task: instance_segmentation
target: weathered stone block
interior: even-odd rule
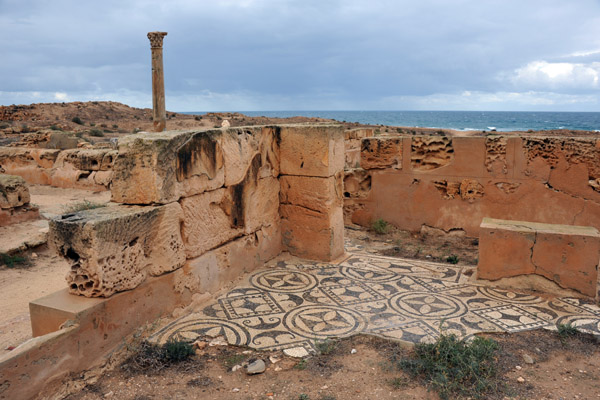
[[[214,130],[205,132],[191,131],[179,131],[148,133],[128,136],[119,141],[119,154],[113,165],[112,201],[130,204],[164,204],[178,200],[183,196],[190,196],[221,187],[224,181],[223,155],[221,145],[221,131]]]
[[[182,227],[182,235],[186,253],[188,258],[198,257],[207,251],[225,243],[236,237],[241,236],[243,232],[243,226],[238,225],[232,213],[227,189],[222,188],[217,190],[207,192],[194,196],[185,198],[180,200],[181,205],[184,217],[184,221]]]
[[[402,169],[403,138],[399,137],[391,137],[389,138],[364,138],[361,142],[361,156],[360,164],[363,169],[383,169],[387,168]]]
[[[7,209],[15,208],[29,203],[30,199],[29,189],[24,179],[18,176],[2,174],[0,174],[0,208]]]
[[[480,227],[478,278],[494,280],[506,277],[529,274],[541,275],[564,288],[573,289],[587,296],[596,297],[597,293],[598,271],[600,256],[600,232],[592,227],[573,226],[515,221],[508,221],[485,218]]]
[[[285,175],[280,177],[281,189],[280,200],[282,204],[290,204],[303,207],[323,213],[328,212],[334,208],[343,206],[343,196],[342,198],[343,187],[342,173],[336,174],[338,175],[325,178],[317,177],[291,176]]]
[[[282,238],[284,248],[292,254],[303,258],[329,261],[341,256],[344,252],[343,233],[344,225],[342,207],[336,207],[325,213],[294,205],[284,204],[280,205]]]
[[[185,263],[185,252],[179,229],[184,215],[178,203],[172,203],[166,206],[150,207],[123,206],[105,207],[61,216],[50,220],[49,244],[71,263],[71,269],[67,277],[70,293],[91,297],[107,297],[117,292],[134,288],[144,281],[147,275],[157,275],[177,269]]]
[[[241,276],[262,266],[268,261],[280,254],[282,249],[281,238],[281,232],[279,223],[262,228],[254,234],[243,236],[235,240],[188,261],[188,268],[189,274],[186,280],[192,291],[214,293]]]
[[[280,135],[281,139],[281,174],[290,175],[328,177],[334,175],[343,170],[344,166],[344,134],[341,126],[335,125],[321,125],[315,126],[290,125],[281,127]]]
[[[105,156],[109,153],[117,154],[114,150],[106,149],[73,149],[71,150],[66,150],[61,152],[56,160],[55,167],[59,168],[63,168],[67,163],[72,164],[75,169],[87,171],[98,171],[103,169],[102,166],[106,169],[110,169],[111,165],[103,164]]]
[[[23,177],[29,184],[49,184],[51,169],[60,151],[58,150],[36,149],[0,147],[0,172]]]

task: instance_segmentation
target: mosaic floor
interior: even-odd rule
[[[250,346],[259,349],[291,349],[305,353],[314,351],[316,340],[366,333],[415,343],[434,340],[442,331],[467,338],[478,332],[512,332],[540,328],[554,329],[557,324],[571,324],[586,332],[600,335],[600,308],[575,299],[561,298],[546,300],[535,296],[470,284],[463,268],[450,265],[378,256],[366,253],[359,248],[347,246],[347,258],[336,264],[319,263],[295,259],[272,262],[264,268],[250,275],[245,282],[199,312],[179,318],[153,335],[152,340],[161,344],[171,339],[194,340],[201,336],[224,336],[230,344]]]

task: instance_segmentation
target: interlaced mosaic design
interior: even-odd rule
[[[600,308],[577,299],[559,298],[548,300],[535,296],[496,288],[480,286],[469,283],[463,267],[367,254],[359,248],[348,248],[350,252],[346,259],[336,264],[330,264],[298,260],[276,261],[250,275],[245,282],[199,312],[181,317],[156,333],[151,340],[162,343],[171,339],[194,340],[201,336],[224,336],[230,344],[248,346],[258,349],[304,348],[308,352],[314,351],[315,340],[365,333],[416,343],[435,340],[443,332],[468,338],[479,332],[514,332],[538,328],[555,329],[557,324],[571,324],[584,332],[600,335]]]

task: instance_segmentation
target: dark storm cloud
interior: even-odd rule
[[[459,108],[480,103],[493,107],[560,106],[562,100],[588,107],[598,105],[600,45],[600,4],[596,1],[388,1],[284,1],[280,0],[162,1],[120,1],[91,2],[59,1],[0,1],[0,44],[4,61],[0,66],[0,103],[41,101],[107,98],[149,106],[149,44],[145,34],[152,30],[165,30],[165,67],[169,109],[377,108]]]

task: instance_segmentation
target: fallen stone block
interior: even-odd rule
[[[21,177],[12,175],[0,174],[0,208],[5,209],[15,208],[29,203],[30,199],[29,189],[25,180]]]
[[[522,275],[535,274],[547,278],[563,288],[575,290],[589,297],[597,297],[598,268],[600,259],[600,232],[592,227],[574,226],[503,220],[484,218],[480,228],[478,278],[492,280]]]
[[[91,297],[107,297],[117,292],[134,288],[143,282],[148,275],[156,276],[177,269],[185,263],[185,253],[180,231],[183,215],[180,205],[176,202],[165,206],[140,207],[136,206],[112,206],[83,211],[54,218],[50,221],[49,244],[72,265],[67,278],[70,293]]]
[[[342,127],[338,125],[287,125],[281,127],[280,135],[281,139],[280,149],[281,153],[281,174],[288,175],[326,177],[332,176],[343,170],[345,161],[344,148],[344,135]]]

